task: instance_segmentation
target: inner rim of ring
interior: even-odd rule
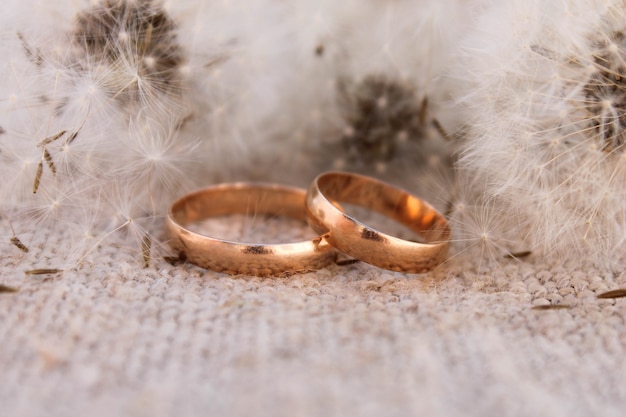
[[[305,191],[294,188],[281,187],[269,185],[243,184],[230,184],[223,186],[216,186],[191,193],[175,202],[170,211],[173,220],[181,226],[186,226],[194,222],[214,217],[238,214],[283,216],[306,222],[306,213],[304,208],[305,200]]]
[[[450,239],[450,230],[444,217],[431,206],[418,198],[404,191],[377,180],[353,174],[336,173],[324,174],[318,178],[318,187],[321,193],[331,202],[335,201],[358,205],[372,210],[398,221],[423,237],[429,242],[442,242]]]

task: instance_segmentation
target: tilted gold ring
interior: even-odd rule
[[[407,192],[370,177],[344,172],[328,172],[318,176],[308,189],[306,201],[309,225],[335,248],[355,258],[379,267],[400,272],[419,273],[427,271],[438,265],[446,259],[451,231],[444,217],[427,203]],[[341,206],[341,202],[365,207],[397,221],[406,226],[424,239],[426,243],[419,243],[401,239],[381,232],[363,223],[346,213]]]
[[[255,215],[260,214],[283,216],[306,222],[305,201],[306,192],[302,189],[271,184],[245,183],[232,183],[212,186],[188,194],[175,201],[171,207],[166,220],[166,225],[170,235],[169,245],[183,258],[201,267],[230,274],[239,274],[259,276],[267,276],[318,269],[333,261],[337,252],[326,242],[319,237],[311,240],[292,243],[269,244],[236,242],[203,235],[190,230],[186,227],[192,223],[211,217],[239,214]]]

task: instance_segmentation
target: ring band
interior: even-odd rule
[[[445,260],[448,251],[449,241],[451,231],[444,217],[428,204],[408,193],[376,179],[356,174],[341,172],[328,172],[318,176],[308,189],[306,201],[309,224],[312,228],[338,250],[364,262],[386,269],[400,272],[419,273],[430,270]],[[375,211],[401,223],[424,238],[427,243],[412,242],[385,234],[362,223],[344,212],[339,206],[340,202],[355,204]]]
[[[285,216],[306,222],[305,200],[306,192],[302,189],[271,184],[232,183],[213,186],[196,191],[186,195],[174,202],[169,211],[166,223],[171,238],[169,244],[181,258],[204,268],[235,275],[239,274],[259,276],[268,276],[319,269],[334,260],[337,252],[320,237],[311,240],[292,243],[270,244],[242,243],[206,236],[189,230],[186,226],[191,223],[211,217],[235,214],[260,214]]]

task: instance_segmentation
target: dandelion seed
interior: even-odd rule
[[[10,220],[8,220],[9,226],[11,230],[12,234],[12,237],[10,238],[10,242],[15,246],[25,253],[29,253],[29,248],[23,244],[19,238],[17,237],[14,229],[12,224]]]
[[[64,130],[63,130],[58,133],[54,135],[48,137],[43,140],[37,144],[38,147],[42,147],[47,145],[57,140],[63,136],[68,131]]]
[[[88,107],[87,114],[85,117],[82,121],[79,127],[74,132],[70,134],[66,140],[65,145],[69,145],[72,144],[77,137],[80,132],[83,128],[88,119],[89,114],[91,109],[89,108]]]
[[[204,68],[207,69],[213,68],[213,67],[221,64],[227,61],[230,58],[226,55],[224,54],[211,58],[205,65],[204,63]]]
[[[357,259],[345,259],[343,260],[339,260],[335,261],[335,264],[339,266],[345,266],[352,265],[358,263],[362,262],[361,261]]]
[[[445,209],[443,214],[446,219],[449,219],[453,213],[455,209],[455,206],[454,201],[450,200],[449,199],[446,203]]]
[[[38,269],[26,270],[25,273],[27,275],[49,275],[62,273],[64,271],[61,269],[45,268],[43,269]]]
[[[285,271],[279,274],[278,277],[281,278],[289,278],[293,276],[298,275],[316,272],[316,270],[312,269],[302,269],[298,270],[290,271]]]
[[[56,174],[56,168],[53,161],[52,157],[45,147],[43,150],[43,155],[46,162],[49,167],[50,171],[54,174]]]
[[[76,131],[70,135],[66,141],[66,145],[68,145],[72,144],[78,135],[79,131],[78,129],[77,131]]]
[[[3,284],[0,284],[0,293],[15,293],[19,291],[18,289],[13,287],[7,286]]]
[[[449,142],[453,141],[453,139],[442,125],[437,119],[433,118],[432,120],[432,124],[433,126],[442,138]]]
[[[43,161],[40,161],[38,165],[33,185],[33,193],[36,193],[40,185],[40,181],[42,176],[43,170]]]
[[[139,53],[143,55],[146,51],[150,50],[150,46],[152,41],[152,34],[154,29],[154,25],[152,23],[148,23],[143,39],[142,47],[139,51]]]
[[[168,263],[173,266],[176,266],[184,262],[180,257],[170,256],[164,256],[163,259]]]
[[[614,298],[619,298],[626,297],[626,289],[615,289],[617,290],[613,290],[602,293],[597,295],[597,298],[603,299]]]
[[[29,248],[22,243],[20,239],[16,236],[15,235],[10,238],[11,243],[23,252],[27,253],[29,252]]]
[[[33,48],[26,40],[24,36],[21,32],[17,32],[18,37],[24,50],[24,52],[27,57],[35,66],[40,67],[43,65],[44,60],[43,56],[41,52],[38,48]]]
[[[146,236],[143,237],[141,245],[144,264],[143,265],[144,268],[148,268],[150,263],[150,258],[151,258],[150,254],[151,248],[151,241],[150,237],[146,235]]]
[[[531,308],[534,310],[551,310],[570,309],[571,307],[572,306],[565,304],[550,304],[546,305],[542,305],[534,306]]]
[[[518,252],[512,252],[505,255],[505,258],[510,259],[514,259],[525,258],[531,255],[532,253],[532,251],[522,251]]]

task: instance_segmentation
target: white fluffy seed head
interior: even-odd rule
[[[227,107],[240,84],[235,79],[231,85],[204,84],[208,71],[191,66],[204,52],[192,44],[182,47],[178,39],[180,25],[185,27],[186,20],[168,15],[156,1],[101,0],[75,8],[63,2],[46,4],[22,2],[14,20],[3,19],[0,50],[7,59],[0,63],[0,137],[0,177],[12,180],[0,182],[0,215],[9,217],[20,235],[37,235],[59,230],[69,234],[66,256],[78,267],[93,250],[115,234],[128,232],[130,251],[141,254],[146,237],[164,214],[174,197],[185,191],[212,181],[219,175],[228,180],[228,167],[238,165],[228,133],[236,130]],[[204,42],[217,50],[202,65],[219,67],[219,46]],[[210,112],[196,100],[199,95],[209,96]],[[158,248],[157,237],[151,237],[151,248]],[[214,106],[214,96],[220,96],[219,105]],[[196,117],[211,113],[215,118]],[[60,17],[51,25],[51,16]]]
[[[527,236],[532,250],[543,256],[587,260],[605,265],[620,265],[626,234],[626,171],[623,158],[626,133],[626,117],[622,107],[626,96],[626,41],[626,11],[622,1],[594,1],[570,0],[563,2],[515,1],[494,4],[485,12],[472,35],[464,43],[465,54],[458,71],[459,85],[465,85],[458,98],[467,113],[468,132],[459,166],[463,175],[472,177],[482,187],[478,190],[501,208],[494,213],[520,236]],[[508,209],[513,206],[518,219],[512,219]]]

